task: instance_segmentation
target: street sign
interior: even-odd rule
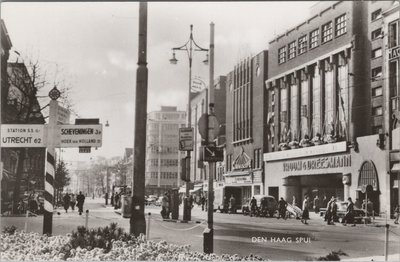
[[[79,153],[91,153],[91,147],[79,147]]]
[[[193,128],[179,128],[179,150],[182,151],[193,151]]]
[[[214,115],[208,115],[208,117],[207,118],[207,114],[203,114],[200,118],[198,122],[198,129],[200,134],[203,139],[206,139],[207,135],[207,129],[208,131],[208,141],[206,142],[213,142],[217,137],[219,133],[219,123],[216,116]],[[207,125],[207,121],[208,119],[208,123]]]
[[[101,123],[96,125],[63,125],[57,126],[57,136],[55,140],[56,147],[67,147],[65,148],[72,147],[101,147],[102,143],[102,127]]]
[[[70,111],[67,109],[59,105],[58,106],[56,116],[57,120],[57,124],[70,124]]]
[[[14,124],[1,124],[1,147],[46,147],[45,134],[45,130],[44,125],[36,125]]]
[[[212,147],[208,146],[208,147],[203,146],[201,147],[200,148],[200,155],[202,155],[202,160],[206,162],[219,162],[223,161],[223,148],[219,147]]]

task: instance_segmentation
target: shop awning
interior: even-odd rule
[[[233,172],[225,174],[223,176],[227,177],[242,176],[249,175],[252,173],[249,171],[235,171],[237,172]]]
[[[392,168],[391,171],[392,172],[400,172],[400,163],[395,163]]]
[[[188,192],[193,193],[200,191],[202,189],[202,185],[201,187],[196,187]]]

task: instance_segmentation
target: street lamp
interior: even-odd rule
[[[193,25],[190,25],[190,33],[189,40],[183,45],[178,47],[172,48],[173,56],[170,60],[170,64],[177,64],[177,60],[175,55],[175,51],[186,51],[189,59],[189,81],[188,94],[187,115],[187,127],[191,129],[191,108],[190,103],[192,75],[192,67],[193,51],[202,51],[209,52],[208,49],[203,48],[198,45],[195,41],[193,37]],[[188,203],[189,193],[189,183],[187,180],[186,185],[186,200],[184,201],[183,212],[183,221],[191,221],[191,208]],[[189,165],[187,177],[190,179],[190,160],[191,154],[189,150],[187,152],[187,157],[189,160]],[[207,53],[206,60],[203,61],[203,63],[208,64],[208,53]]]

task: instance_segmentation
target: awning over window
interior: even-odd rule
[[[235,171],[237,172],[233,172],[225,174],[223,176],[227,177],[242,176],[249,175],[252,173],[249,171]]]
[[[392,172],[397,172],[395,173],[400,172],[400,163],[395,163],[392,168],[391,171]]]

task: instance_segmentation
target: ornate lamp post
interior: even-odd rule
[[[169,60],[171,64],[177,64],[177,60],[175,56],[175,51],[186,51],[188,56],[189,62],[189,80],[188,93],[187,116],[187,127],[191,129],[191,109],[190,102],[192,75],[192,69],[193,51],[203,51],[208,52],[208,49],[203,48],[198,45],[195,41],[193,37],[193,25],[190,25],[190,34],[189,39],[184,45],[177,47],[172,48],[173,53],[173,57]],[[189,182],[186,182],[186,199],[184,202],[183,221],[191,221],[191,208],[188,203],[189,193]],[[189,164],[190,165],[191,152],[187,150],[187,156]],[[208,62],[208,54],[207,52],[206,60],[203,61],[207,66]],[[185,175],[190,179],[190,167],[187,169],[189,173]]]

